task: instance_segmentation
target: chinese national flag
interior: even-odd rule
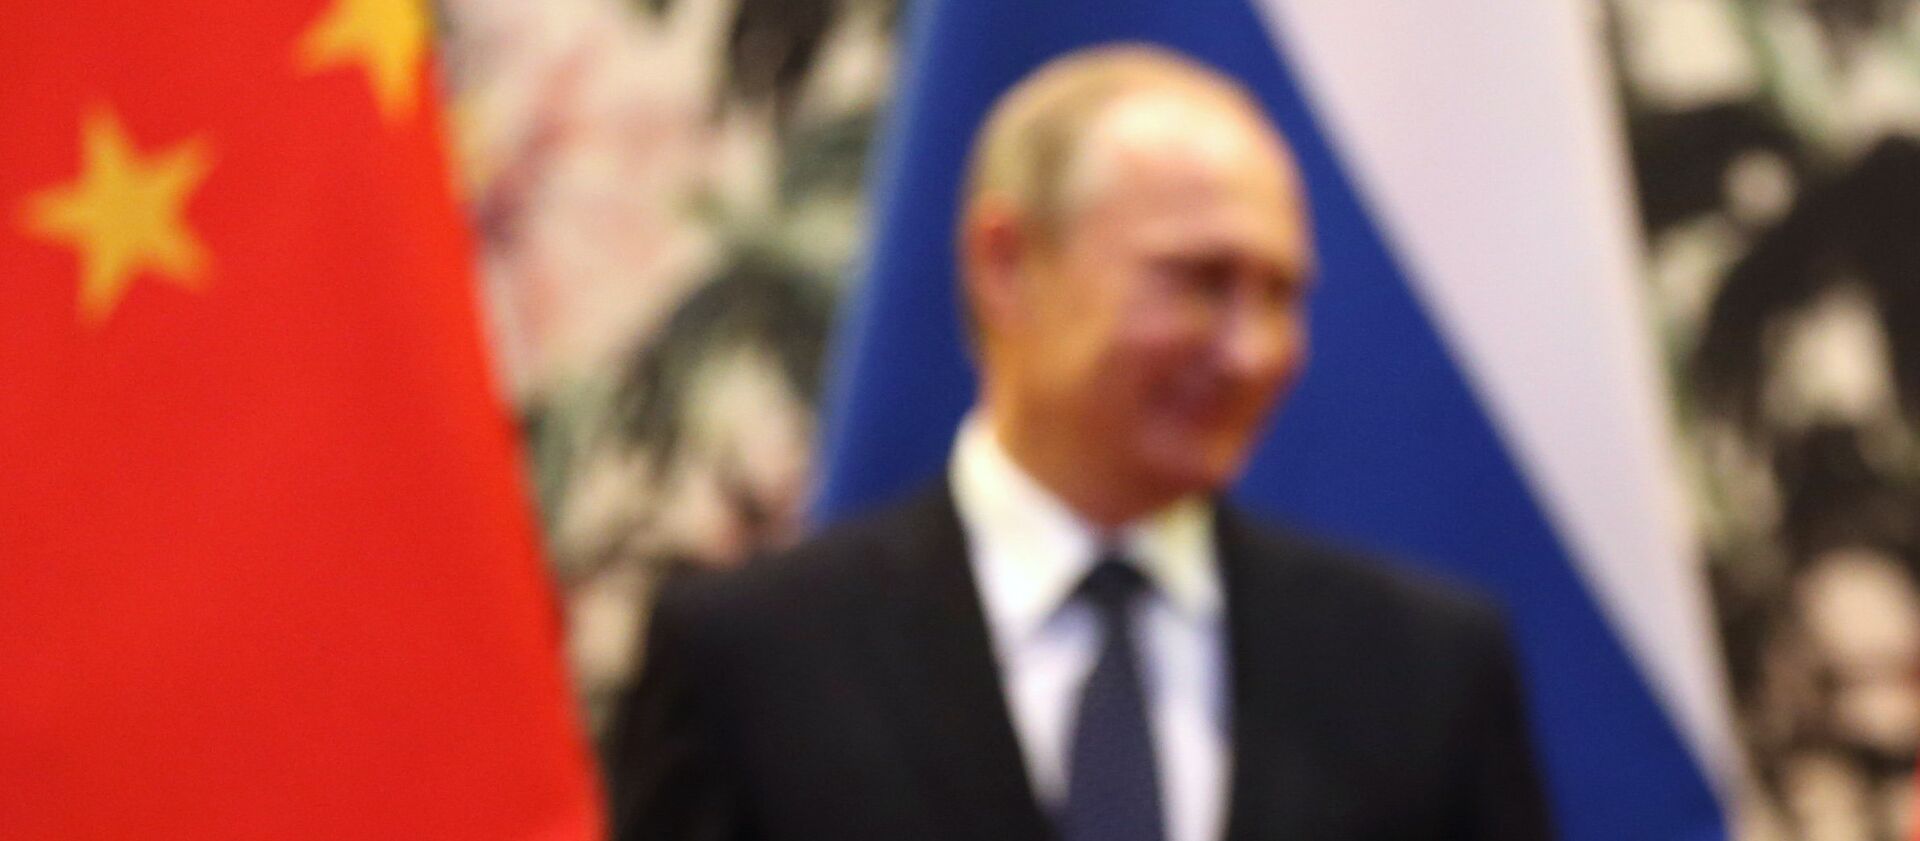
[[[417,0],[20,0],[0,9],[0,445],[0,839],[585,839],[599,834],[597,789],[560,666],[554,601],[544,579],[509,420],[491,389],[477,318],[469,241],[450,191],[432,69],[431,23]]]

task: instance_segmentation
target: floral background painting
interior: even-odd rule
[[[484,285],[503,379],[524,423],[568,625],[571,663],[596,732],[630,679],[650,586],[674,565],[726,565],[795,539],[802,523],[827,330],[862,243],[866,149],[891,83],[896,9],[888,0],[446,0],[441,7],[443,49],[466,192],[480,231]]]
[[[1920,3],[1912,0],[1612,0],[1613,46],[1647,246],[1646,277],[1663,341],[1740,734],[1749,754],[1736,838],[1742,841],[1898,841],[1911,833],[1914,759],[1920,744],[1920,347]]]

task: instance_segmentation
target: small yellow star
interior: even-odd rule
[[[314,73],[357,63],[365,71],[383,116],[390,121],[412,115],[416,103],[421,64],[426,53],[430,31],[430,21],[421,0],[334,0],[332,6],[309,28],[298,44],[295,58],[302,72]]]
[[[189,289],[196,289],[208,263],[207,251],[183,220],[186,201],[211,169],[211,158],[199,141],[186,141],[151,157],[141,157],[116,115],[103,107],[88,114],[82,125],[82,171],[75,182],[46,189],[28,199],[25,227],[30,234],[75,248],[81,261],[79,304],[82,319],[97,324],[110,315],[136,274],[146,271]]]

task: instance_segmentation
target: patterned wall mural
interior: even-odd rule
[[[569,628],[571,660],[596,729],[629,677],[649,587],[674,564],[725,565],[796,538],[802,524],[823,355],[831,315],[861,244],[867,144],[891,81],[895,8],[886,0],[447,0],[441,14],[460,153],[482,239],[484,279],[504,376],[524,421]]]
[[[1920,368],[1920,3],[1890,0],[1613,0],[1614,46],[1648,250],[1645,275],[1664,339],[1735,709],[1749,764],[1739,838],[1880,841],[1904,838],[1911,816],[1915,751],[1920,747]]]

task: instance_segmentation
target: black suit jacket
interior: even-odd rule
[[[640,682],[615,727],[611,796],[621,841],[1049,841],[1051,826],[1033,797],[1001,691],[956,512],[944,485],[902,506],[832,530],[790,552],[723,575],[672,580],[656,603]],[[1473,597],[1255,527],[1223,505],[1216,526],[1228,618],[1232,729],[1227,841],[1440,841],[1531,841],[1550,837],[1510,651],[1497,612]]]

